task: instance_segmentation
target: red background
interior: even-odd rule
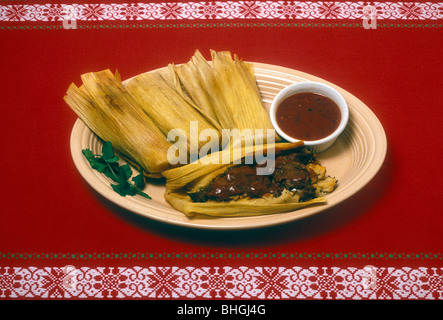
[[[369,30],[359,27],[224,27],[218,28],[211,27],[179,28],[148,28],[97,30],[0,30],[1,56],[0,60],[2,121],[0,143],[2,167],[1,176],[0,253],[128,253],[151,252],[178,253],[258,253],[289,252],[312,253],[440,253],[442,248],[441,171],[441,141],[443,52],[441,28],[409,27],[387,27]],[[188,229],[152,221],[116,207],[100,196],[83,181],[71,160],[69,138],[76,116],[64,103],[62,98],[71,82],[79,83],[81,73],[109,68],[119,70],[123,79],[174,62],[186,62],[197,48],[206,55],[210,49],[231,51],[246,60],[279,65],[309,73],[334,83],[356,96],[372,109],[384,126],[388,140],[388,152],[386,160],[378,175],[358,194],[338,206],[307,219],[276,227],[245,231],[211,231]],[[211,259],[203,262],[194,260],[174,260],[173,264],[285,264],[285,261],[248,261]],[[441,265],[441,258],[436,260],[383,261],[382,265],[395,264]],[[0,260],[3,265],[28,264],[21,260]],[[316,260],[307,264],[339,264],[344,262]],[[131,262],[99,261],[101,265]]]

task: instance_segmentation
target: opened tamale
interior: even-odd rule
[[[232,145],[228,148],[200,159],[193,163],[164,171],[162,174],[166,179],[166,188],[172,190],[176,190],[193,184],[203,177],[209,174],[214,177],[230,166],[243,163],[244,164],[252,163],[253,159],[249,158],[252,156],[258,159],[258,152],[263,157],[272,159],[275,153],[298,148],[304,145],[302,141],[295,143],[289,143],[267,144],[246,146],[236,147]]]
[[[148,173],[158,173],[171,168],[167,156],[171,144],[148,116],[143,111],[137,102],[125,89],[121,83],[110,70],[87,73],[81,76],[83,84],[79,88],[74,84],[70,85],[64,98],[66,102],[85,124],[102,140],[111,142],[115,149],[130,160],[138,164]]]
[[[181,167],[168,170],[163,173],[167,180],[165,198],[173,207],[191,217],[200,216],[224,217],[260,215],[290,211],[311,205],[325,202],[325,195],[334,189],[336,180],[326,175],[326,170],[317,162],[312,154],[300,144],[279,143],[274,145],[265,145],[253,147],[241,147],[239,158],[245,158],[249,155],[256,156],[258,152],[272,149],[277,157],[268,157],[267,162],[273,165],[267,168],[257,164],[261,161],[256,160],[255,164],[249,165],[244,160],[240,164],[228,163],[196,163]],[[258,169],[265,169],[263,174],[258,173]],[[239,159],[235,155],[230,161]],[[226,150],[220,152],[220,157]]]

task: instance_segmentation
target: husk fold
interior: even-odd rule
[[[245,198],[237,200],[232,200],[226,203],[222,203],[214,201],[200,202],[193,202],[186,194],[166,189],[165,199],[176,209],[182,212],[191,218],[224,217],[253,216],[286,212],[295,210],[316,204],[320,204],[326,202],[325,197],[319,197],[308,201],[302,202],[295,201],[294,197],[290,194],[284,194],[278,198],[267,198],[251,199]]]

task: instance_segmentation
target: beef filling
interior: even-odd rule
[[[300,195],[300,200],[305,200],[313,197],[315,190],[312,185],[317,179],[316,173],[306,166],[315,161],[313,155],[307,152],[295,152],[279,155],[274,161],[274,170],[272,174],[266,175],[257,175],[257,167],[267,165],[263,164],[244,165],[233,167],[227,170],[225,174],[213,180],[207,188],[195,193],[189,193],[189,195],[194,202],[204,202],[208,200],[225,201],[238,197],[259,198],[270,195],[277,197],[286,189],[291,191]]]

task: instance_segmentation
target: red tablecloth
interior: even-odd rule
[[[2,1],[0,5],[1,81],[2,126],[0,134],[2,202],[0,218],[0,299],[297,299],[443,299],[441,178],[442,60],[442,4],[437,2],[375,2],[376,28],[363,27],[365,3],[341,2],[249,1],[117,3],[97,4],[90,1],[77,1],[73,10],[68,1]],[[70,133],[77,117],[65,104],[62,98],[71,82],[80,83],[81,73],[106,69],[119,70],[123,79],[175,62],[186,62],[196,49],[206,54],[211,49],[232,51],[245,60],[278,65],[302,71],[330,81],[356,96],[374,112],[384,127],[388,141],[387,155],[381,170],[365,188],[338,206],[309,218],[270,228],[236,231],[196,230],[157,222],[119,208],[96,193],[81,177],[73,163],[70,151]],[[67,17],[76,19],[64,23]]]

